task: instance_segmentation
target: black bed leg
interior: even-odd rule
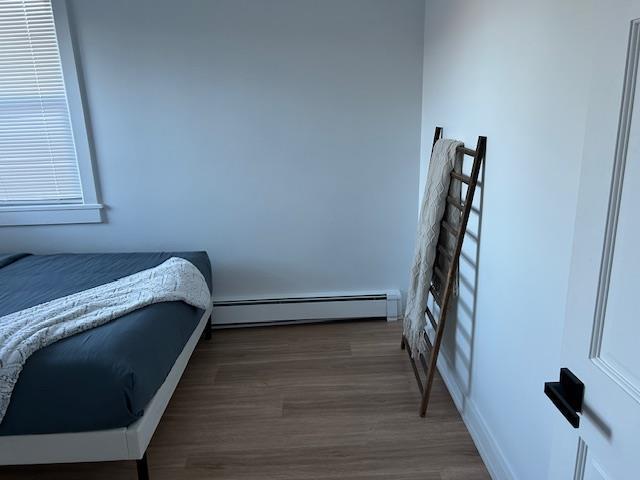
[[[210,316],[208,322],[206,329],[205,335],[205,339],[209,341],[212,337],[212,316]]]
[[[136,461],[137,470],[138,476],[138,480],[149,480],[149,473],[147,460],[147,456],[146,451],[142,458]]]

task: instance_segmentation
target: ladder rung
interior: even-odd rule
[[[452,235],[457,238],[459,234],[459,231],[449,223],[445,220],[442,221],[442,226]]]
[[[425,310],[425,312],[433,328],[437,331],[437,323],[434,316],[428,307],[428,305]]]
[[[471,179],[469,176],[453,171],[451,173],[451,177],[452,177],[461,181],[469,185],[471,184]]]
[[[442,254],[447,260],[451,261],[452,259],[452,255],[445,247],[440,244],[438,244],[437,247],[438,252]]]
[[[474,150],[464,147],[458,147],[456,150],[459,152],[461,152],[467,155],[475,157],[477,154],[478,153]]]
[[[464,207],[462,203],[458,201],[453,197],[452,196],[448,196],[446,200],[447,200],[448,203],[456,208],[461,211],[463,211]]]
[[[433,296],[435,301],[439,304],[441,303],[440,300],[439,296],[435,289],[433,284],[431,284],[429,290],[432,295]]]
[[[434,271],[436,275],[442,282],[443,285],[446,281],[445,275],[444,274],[440,268],[436,265],[434,265]]]
[[[425,375],[428,375],[428,368],[426,360],[423,354],[421,352],[419,355],[421,364],[424,371]]]
[[[412,356],[411,348],[403,335],[403,341],[406,347],[406,349],[412,369],[418,385],[420,393],[422,394],[424,389],[423,387],[422,380],[420,376],[413,357]]]
[[[428,348],[429,352],[433,349],[433,345],[426,331],[424,331],[423,334],[424,339]]]

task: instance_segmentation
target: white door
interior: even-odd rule
[[[558,413],[549,477],[553,480],[640,480],[640,87],[637,83],[640,46],[640,0],[610,0],[596,2],[593,36],[593,75],[580,186],[561,365],[570,369],[584,384],[584,400],[579,428],[574,428]],[[556,409],[550,401],[549,408]]]

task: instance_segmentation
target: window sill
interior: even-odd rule
[[[78,204],[74,205],[36,205],[14,206],[0,206],[0,226],[41,225],[68,224],[99,223],[103,221],[101,211],[104,205],[98,204]]]

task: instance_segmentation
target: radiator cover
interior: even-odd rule
[[[345,319],[372,318],[385,318],[390,321],[397,320],[401,314],[401,296],[399,291],[394,290],[379,292],[354,293],[336,294],[321,294],[317,295],[231,300],[214,300],[213,315],[213,321],[214,327],[222,327],[290,323],[331,321]]]

